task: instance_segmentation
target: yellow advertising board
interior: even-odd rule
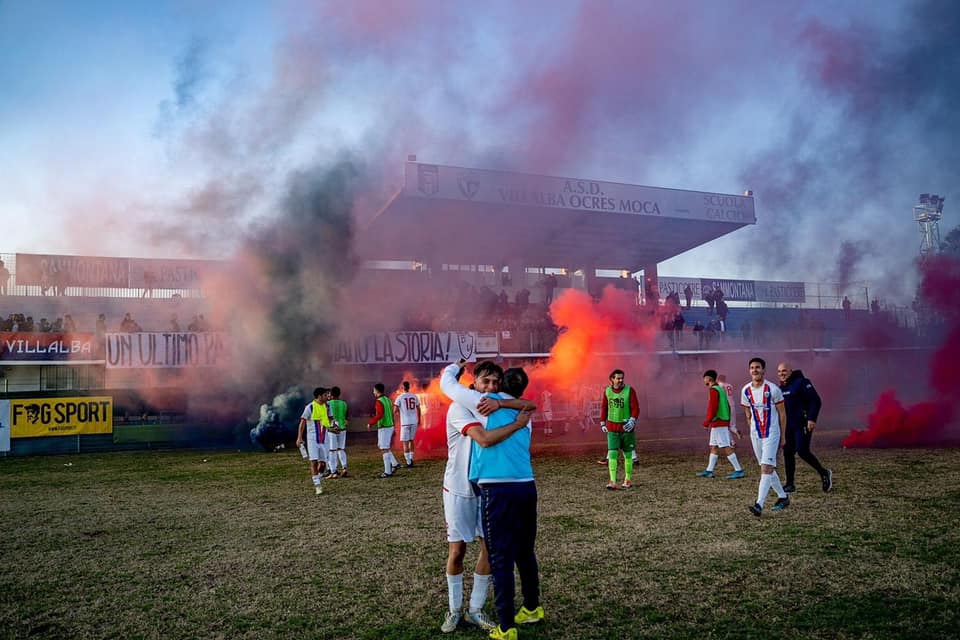
[[[16,399],[10,399],[10,414],[11,438],[91,434],[112,434],[113,418],[112,397],[91,397],[71,397]]]

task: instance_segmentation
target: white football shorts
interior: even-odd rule
[[[483,537],[480,512],[480,501],[479,496],[469,497],[462,496],[443,490],[443,503],[448,542],[470,542]]]

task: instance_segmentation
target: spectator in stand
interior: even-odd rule
[[[97,337],[103,337],[106,332],[106,321],[105,314],[100,313],[98,316],[96,321],[95,330]]]
[[[57,317],[57,319],[52,323],[51,328],[51,332],[58,333],[63,333],[63,317]]]
[[[72,314],[65,314],[63,321],[63,331],[67,333],[75,333],[77,330],[76,324],[71,315]]]
[[[704,336],[705,328],[700,319],[696,320],[692,330],[694,334],[697,338],[698,350],[703,350],[704,346]]]
[[[714,342],[714,338],[720,334],[721,330],[721,326],[720,321],[716,318],[711,319],[706,328],[706,337],[707,347],[710,348]]]
[[[686,303],[686,309],[689,310],[691,309],[693,292],[689,284],[687,284],[683,291]]]
[[[169,324],[169,330],[172,332],[180,332],[180,326],[178,320],[177,313],[172,313]]]
[[[842,307],[845,320],[849,320],[851,316],[852,303],[846,295],[845,295],[842,302]]]
[[[149,269],[145,269],[143,273],[144,289],[141,298],[152,297],[152,293],[157,279],[153,271]]]
[[[10,271],[6,268],[3,260],[0,260],[0,295],[7,295],[8,291],[8,284],[10,277]]]
[[[508,311],[509,307],[509,299],[507,293],[502,289],[498,297],[498,312],[503,313]]]
[[[203,314],[199,314],[197,318],[198,320],[198,327],[197,331],[204,332],[209,331],[209,325]]]
[[[674,316],[673,323],[673,330],[675,334],[675,345],[682,345],[682,337],[685,324],[685,319],[681,311],[677,310]]]
[[[190,322],[187,326],[187,331],[192,332],[196,332],[200,331],[199,327],[200,327],[198,316],[194,315]]]
[[[138,323],[134,320],[129,312],[125,314],[125,315],[120,325],[120,331],[128,333],[141,332],[142,330]]]
[[[870,309],[872,314],[878,315],[880,312],[880,306],[877,300],[878,299],[873,299],[870,304]]]
[[[530,293],[531,293],[528,289],[524,288],[516,293],[516,299],[517,313],[521,314],[528,308],[529,304]]]
[[[703,293],[703,298],[706,302],[708,306],[708,314],[712,315],[714,311],[714,305],[716,300],[714,296],[714,292],[712,288],[707,288]]]
[[[60,296],[66,295],[66,291],[70,283],[70,278],[69,273],[66,268],[60,268],[53,272],[53,282],[55,295]]]
[[[51,325],[45,317],[40,319],[38,330],[40,332],[47,333],[51,331]]]
[[[543,280],[544,292],[544,301],[548,306],[553,300],[554,292],[558,283],[556,276],[551,273],[546,276]]]
[[[726,318],[727,318],[729,309],[727,303],[722,298],[722,292],[717,292],[721,295],[716,301],[716,311],[719,319],[720,331],[726,332]]]

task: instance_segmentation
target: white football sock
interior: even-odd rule
[[[452,612],[459,612],[462,606],[463,594],[463,573],[454,575],[446,574],[448,590],[448,596],[449,610]]]
[[[392,474],[392,468],[390,459],[391,455],[390,453],[383,453],[382,455],[384,466],[384,474]]]
[[[778,475],[776,471],[769,475],[771,476],[771,485],[774,490],[779,498],[784,498],[788,496],[782,486],[781,482]]]
[[[341,467],[346,471],[347,463],[347,456],[344,449],[338,450],[338,455]]]
[[[714,471],[719,457],[717,454],[712,454],[712,452],[709,456],[709,460],[707,468],[708,471]]]
[[[469,602],[469,610],[475,612],[482,609],[487,599],[492,576],[489,574],[485,575],[479,574],[474,574],[474,580]]]
[[[759,484],[757,503],[762,507],[764,506],[765,499],[770,489],[772,482],[772,474],[765,474],[761,473],[761,478]]]
[[[312,479],[314,486],[319,486],[320,484],[320,475],[314,475],[313,474]]]
[[[731,464],[736,471],[741,471],[742,468],[735,453],[731,453],[728,457],[728,459]]]

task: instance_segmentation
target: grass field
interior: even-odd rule
[[[436,638],[446,605],[445,541],[439,494],[443,460],[427,461],[391,480],[374,480],[380,460],[353,447],[350,478],[325,482],[325,496],[313,496],[304,464],[296,453],[266,454],[185,451],[0,459],[0,636],[68,638]],[[812,471],[801,465],[793,506],[755,520],[745,508],[755,497],[757,473],[751,464],[746,481],[703,480],[693,476],[706,457],[663,453],[644,457],[633,492],[603,490],[605,470],[594,463],[595,450],[574,458],[539,456],[534,460],[540,494],[538,551],[547,621],[538,628],[521,628],[521,638],[948,638],[960,635],[960,450],[834,450],[823,456],[836,471],[836,491],[822,495]],[[479,629],[463,627],[450,638],[483,638]],[[466,566],[473,567],[475,549],[469,550]]]

